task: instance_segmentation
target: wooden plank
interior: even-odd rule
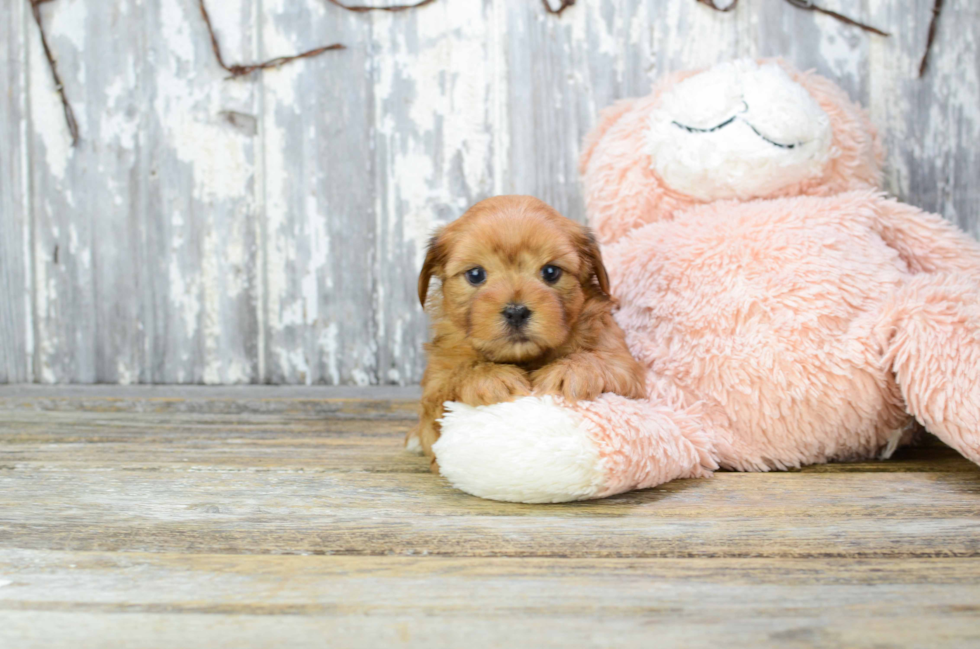
[[[82,142],[71,147],[36,37],[31,42],[32,88],[33,196],[37,281],[39,378],[45,382],[246,382],[255,378],[255,309],[252,294],[253,207],[252,133],[233,126],[222,116],[231,110],[246,116],[254,112],[251,86],[246,82],[222,83],[196,3],[190,0],[155,0],[132,12],[113,5],[67,0],[43,6],[49,36],[81,126]],[[233,11],[214,12],[225,53],[232,60],[251,57],[249,3]],[[115,33],[117,38],[98,38],[99,33]]]
[[[895,557],[980,556],[980,511],[977,507],[980,475],[973,473],[719,474],[711,480],[681,481],[596,502],[544,507],[482,501],[451,489],[439,478],[420,473],[345,471],[299,466],[219,466],[206,460],[216,452],[201,448],[182,466],[89,464],[84,467],[4,464],[0,477],[0,548],[208,553],[419,554],[458,556],[676,557]],[[324,445],[296,450],[314,457],[329,457],[332,448]]]
[[[356,612],[395,613],[414,608],[418,613],[572,615],[586,611],[628,614],[638,608],[658,609],[672,597],[676,608],[689,611],[699,603],[711,608],[826,609],[838,605],[846,616],[860,614],[849,606],[881,611],[895,608],[895,591],[874,601],[863,601],[870,586],[882,591],[918,588],[919,593],[902,593],[902,604],[913,606],[935,593],[934,608],[980,605],[980,559],[837,560],[678,559],[457,559],[453,558],[256,556],[65,552],[6,550],[0,552],[0,565],[6,578],[22,582],[19,588],[0,590],[0,607],[7,609],[136,611],[150,612],[165,607],[174,612],[258,613],[262,614]],[[734,601],[728,588],[742,589],[755,596]],[[178,588],[147,588],[147,582],[170,582]],[[146,581],[130,580],[125,573],[139,571]],[[282,591],[282,580],[291,582],[288,592]]]
[[[368,558],[82,553],[0,551],[0,568],[8,585],[0,590],[0,619],[5,637],[49,647],[91,647],[107,638],[123,638],[138,646],[263,646],[268,643],[311,646],[329,632],[332,646],[457,646],[465,637],[467,646],[648,646],[654,636],[659,646],[788,646],[835,645],[858,646],[965,646],[979,638],[974,616],[980,607],[979,560],[637,560],[542,560],[373,557]]]
[[[80,406],[62,401],[47,403],[29,402],[21,408],[11,408],[0,399],[0,458],[20,468],[112,467],[132,470],[136,468],[168,469],[206,463],[210,466],[274,469],[426,473],[425,462],[402,450],[401,441],[418,416],[416,402],[356,401],[216,401],[205,404],[175,400],[146,401],[141,404],[126,401],[86,402]],[[948,447],[940,444],[901,449],[890,460],[814,465],[800,469],[805,473],[880,472],[887,473],[976,473],[978,467]]]
[[[378,381],[382,383],[418,383],[425,366],[421,344],[427,337],[427,323],[417,298],[417,277],[429,238],[436,227],[457,218],[472,204],[498,191],[496,123],[501,119],[494,101],[499,72],[493,48],[498,11],[506,11],[491,0],[470,0],[466,2],[439,2],[413,11],[397,13],[378,12],[372,16],[372,66],[374,82],[376,196],[378,227],[373,253],[376,266],[374,313],[378,346]],[[525,3],[512,3],[514,9]]]
[[[6,411],[12,416],[17,412],[47,411],[56,412],[144,413],[278,414],[282,417],[306,414],[318,417],[397,418],[414,420],[417,415],[417,388],[379,388],[375,396],[372,391],[354,390],[360,398],[350,398],[348,389],[315,390],[240,388],[175,389],[163,386],[147,386],[141,389],[120,390],[117,396],[108,396],[106,391],[86,386],[82,389],[60,389],[50,392],[40,389],[26,390],[18,388],[0,389],[0,411]],[[126,422],[125,416],[118,421]]]
[[[374,105],[372,95],[371,16],[345,11],[326,2],[275,2],[262,4],[262,56],[278,56],[333,42],[345,43],[347,49],[266,73],[263,78],[261,127],[263,148],[264,232],[263,254],[264,381],[291,384],[378,384],[378,329],[373,314],[373,294],[377,285],[373,252],[376,236],[375,173],[373,151]]]
[[[119,433],[100,427],[90,432],[76,429],[64,434],[21,430],[0,442],[0,453],[3,463],[23,470],[90,468],[94,459],[99,467],[109,464],[115,469],[165,470],[199,465],[201,453],[208,453],[208,466],[277,470],[353,471],[387,473],[426,473],[429,469],[426,463],[401,448],[401,441],[410,426],[399,422],[342,420],[314,427],[256,424],[231,430],[224,436],[203,441],[194,437],[204,426],[188,427],[176,435],[138,429]],[[906,452],[887,461],[840,464],[815,465],[802,469],[802,473],[976,473],[977,467],[947,446]],[[365,434],[366,424],[370,424],[373,434]]]
[[[139,646],[318,646],[329,636],[331,646],[625,646],[745,646],[972,646],[980,637],[975,617],[980,609],[980,469],[937,445],[902,450],[894,464],[921,463],[905,472],[872,473],[870,462],[839,473],[718,474],[714,479],[682,481],[597,502],[542,506],[495,503],[463,495],[427,472],[425,459],[400,451],[400,437],[412,421],[413,400],[313,398],[345,390],[245,388],[128,388],[108,397],[106,388],[0,389],[0,637],[5,647],[96,647],[118,637]]]
[[[980,6],[970,0],[949,0],[945,2],[927,72],[923,79],[917,78],[920,59],[924,50],[933,0],[919,0],[898,4],[884,0],[870,0],[871,19],[894,34],[889,40],[872,40],[869,108],[872,118],[881,130],[888,150],[886,179],[888,190],[910,203],[945,216],[976,236],[980,236],[980,192],[976,180],[980,173],[980,153],[973,144],[980,136]]]
[[[140,103],[137,91],[140,64],[138,12],[121,12],[109,5],[67,0],[41,6],[47,36],[79,124],[82,140],[73,146],[36,29],[30,30],[30,122],[33,238],[37,323],[37,378],[44,382],[135,381],[143,363],[138,303],[139,275],[137,268],[139,238],[137,164],[140,141]],[[116,38],[98,38],[97,33],[116,33]]]
[[[25,135],[27,127],[27,62],[25,30],[27,23],[26,2],[8,2],[0,6],[0,75],[3,91],[0,95],[0,139],[3,143],[3,153],[0,157],[0,384],[33,380],[33,320],[32,307],[30,226],[28,205],[27,146]]]
[[[658,29],[663,17],[652,18],[651,11],[658,11],[652,2],[583,2],[565,11],[560,18],[544,13],[539,3],[500,3],[499,56],[506,73],[501,112],[506,118],[506,134],[502,140],[504,176],[498,190],[502,193],[532,194],[546,201],[568,217],[584,223],[585,215],[577,167],[580,142],[596,120],[598,111],[618,98],[643,94],[650,88],[646,72],[652,62],[651,41],[658,40],[648,32]],[[676,21],[663,27],[670,32]]]
[[[255,78],[228,80],[228,73],[218,66],[196,0],[151,0],[134,13],[141,17],[140,101],[142,106],[140,165],[133,183],[140,183],[141,237],[139,241],[141,279],[138,293],[126,297],[139,300],[145,359],[138,381],[158,383],[245,383],[259,381],[259,268],[255,252],[261,244],[258,231],[260,187],[256,181],[257,127],[260,103]],[[258,60],[255,0],[208,4],[225,59],[233,63]]]
[[[101,649],[107,637],[126,639],[131,645],[143,648],[196,647],[211,649],[279,646],[282,642],[299,649],[323,647],[328,637],[331,648],[403,647],[492,649],[503,646],[533,646],[547,649],[616,647],[645,649],[654,641],[658,647],[710,649],[720,646],[751,649],[762,647],[852,647],[860,649],[945,647],[971,649],[978,641],[975,620],[965,613],[947,615],[908,610],[904,616],[839,617],[832,615],[811,617],[707,619],[689,623],[673,621],[667,615],[625,618],[620,617],[552,616],[514,620],[502,615],[463,620],[450,615],[420,616],[405,614],[394,616],[355,615],[323,617],[145,613],[106,615],[101,613],[5,612],[0,618],[9,637],[17,639],[16,649]]]
[[[290,408],[285,418],[282,413],[238,412],[223,414],[166,411],[162,413],[117,416],[113,413],[47,412],[40,418],[37,412],[4,411],[0,425],[0,465],[28,470],[86,470],[96,467],[130,470],[181,470],[202,465],[245,470],[409,472],[428,473],[428,464],[421,458],[402,449],[402,440],[416,418],[414,402],[403,409],[332,407],[310,409]]]
[[[24,581],[19,588],[0,590],[0,607],[11,609],[18,603],[56,610],[84,610],[87,604],[110,610],[147,610],[164,605],[175,611],[245,612],[263,605],[268,612],[287,612],[290,606],[308,606],[308,612],[329,612],[330,605],[345,604],[350,612],[373,607],[393,612],[405,606],[429,611],[543,613],[542,608],[518,602],[530,594],[519,591],[537,588],[548,591],[537,602],[557,613],[575,613],[589,607],[612,611],[630,609],[672,596],[682,606],[691,607],[690,595],[706,596],[711,606],[759,605],[732,598],[724,587],[757,587],[760,594],[768,588],[802,600],[808,593],[789,589],[811,587],[812,607],[824,608],[833,601],[834,590],[849,598],[866,587],[947,587],[943,600],[954,603],[957,596],[965,607],[980,597],[980,559],[758,559],[750,558],[670,559],[615,558],[603,559],[395,557],[263,555],[211,555],[205,554],[72,552],[0,549],[0,569],[8,580]],[[127,578],[126,572],[142,572],[148,581],[171,581],[181,585],[179,589],[147,588],[145,583]],[[802,603],[787,601],[777,592],[767,606],[786,609]],[[497,586],[513,584],[515,597],[509,598]],[[458,589],[482,584],[486,588],[474,588],[467,598]],[[869,605],[892,605],[884,596]],[[288,592],[281,591],[282,580],[292,582]],[[716,586],[711,592],[697,593],[710,583]]]
[[[195,385],[60,385],[56,386],[24,384],[0,385],[0,399],[27,398],[38,401],[51,400],[62,400],[84,404],[85,400],[123,402],[133,404],[160,399],[180,401],[202,401],[213,402],[231,399],[243,402],[277,400],[335,400],[339,399],[355,401],[391,400],[398,401],[419,399],[421,392],[418,386],[292,386],[258,385],[201,386]]]

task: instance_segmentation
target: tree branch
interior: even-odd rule
[[[919,78],[923,77],[927,69],[929,60],[930,53],[934,40],[937,29],[938,19],[943,7],[944,0],[935,0],[931,18],[929,25],[926,45],[925,50],[920,63],[919,70]]]
[[[885,37],[890,36],[890,34],[873,26],[866,24],[834,11],[815,5],[813,0],[785,0],[790,4],[799,9],[818,12],[834,18],[837,20],[849,25],[855,26],[865,31],[877,34]],[[734,10],[738,4],[738,0],[734,0],[728,5],[724,7],[720,7],[716,4],[717,0],[698,0],[696,1],[720,12],[728,12]]]
[[[48,3],[53,0],[29,0],[34,20],[38,28],[42,45],[55,86],[61,100],[66,123],[72,138],[72,146],[77,146],[80,140],[79,129],[72,107],[67,97],[62,80],[57,68],[57,64],[49,45],[40,9],[40,5]]]
[[[568,8],[575,4],[576,0],[559,0],[559,6],[553,9],[548,0],[542,0],[542,3],[547,13],[559,16]]]
[[[345,49],[344,45],[337,43],[320,47],[294,55],[280,57],[253,64],[230,64],[225,61],[204,0],[199,0],[199,7],[210,37],[213,52],[220,66],[234,78],[248,75],[255,71],[278,67],[300,59],[315,57],[328,51]]]

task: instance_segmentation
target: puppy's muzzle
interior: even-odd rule
[[[520,330],[526,325],[532,315],[532,311],[524,304],[517,304],[511,303],[504,308],[501,313],[504,319],[511,328],[515,330]]]

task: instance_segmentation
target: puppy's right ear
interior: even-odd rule
[[[423,309],[425,306],[429,285],[432,275],[444,264],[447,251],[447,247],[445,239],[445,228],[439,230],[432,236],[428,245],[427,253],[418,280],[418,296]]]
[[[589,273],[587,281],[591,282],[592,278],[594,277],[602,293],[607,297],[612,297],[611,292],[608,274],[603,262],[599,246],[591,230],[581,225],[582,237],[580,241],[580,255],[587,261]]]

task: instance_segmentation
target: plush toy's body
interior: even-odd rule
[[[885,198],[876,190],[882,153],[865,115],[826,79],[795,72],[781,63],[736,62],[696,75],[688,73],[665,81],[646,99],[621,103],[608,110],[585,148],[583,165],[590,220],[601,240],[613,291],[621,305],[616,317],[636,358],[647,368],[648,399],[635,401],[612,395],[573,405],[536,397],[476,409],[449,403],[436,451],[443,475],[459,488],[482,497],[530,502],[550,502],[600,497],[677,478],[708,476],[713,469],[762,470],[889,455],[909,438],[915,420],[973,461],[980,462],[980,246],[940,217]]]

